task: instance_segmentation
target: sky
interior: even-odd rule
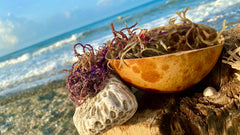
[[[58,35],[86,25],[127,10],[138,6],[151,1],[151,0],[90,0],[29,0],[0,0],[0,57],[10,53],[34,44]]]

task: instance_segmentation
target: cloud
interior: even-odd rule
[[[98,6],[106,6],[111,4],[112,0],[98,0],[97,5]]]
[[[63,13],[66,18],[69,19],[71,16],[71,12],[69,11],[64,11]]]
[[[18,43],[18,39],[16,35],[13,34],[13,31],[15,27],[12,22],[8,20],[6,21],[1,21],[0,19],[0,49],[8,48],[12,48]]]

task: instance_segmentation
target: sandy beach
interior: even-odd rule
[[[77,132],[73,124],[72,117],[74,113],[74,106],[68,97],[68,92],[65,86],[64,80],[59,82],[54,82],[47,85],[43,86],[34,92],[28,93],[23,94],[17,97],[15,96],[4,100],[0,100],[0,135],[14,135],[12,134],[21,135],[39,135],[56,134],[60,135],[67,134],[75,135]]]

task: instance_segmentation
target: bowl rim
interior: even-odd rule
[[[224,43],[220,43],[220,44],[210,46],[201,48],[188,50],[184,51],[175,52],[173,53],[160,55],[156,56],[147,57],[137,58],[123,59],[121,59],[125,61],[126,60],[132,60],[145,59],[149,59],[159,57],[175,56],[182,55],[188,53],[200,51],[205,50],[212,48],[218,47],[221,46],[223,47]],[[107,51],[107,53],[105,57],[108,61],[115,60],[121,60],[119,59],[114,59],[108,58],[109,54],[109,51]]]

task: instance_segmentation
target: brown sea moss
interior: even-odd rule
[[[223,32],[224,36],[228,37],[228,39],[226,39],[224,46],[225,50],[223,56],[224,54],[223,63],[230,65],[234,70],[235,77],[232,77],[240,81],[240,32],[239,34],[240,28],[240,24],[237,25],[237,26],[231,29],[227,30]]]
[[[144,29],[139,29],[137,28],[133,29],[137,24],[137,23],[130,27],[127,26],[120,31],[116,31],[111,23],[112,30],[114,37],[113,39],[107,42],[108,49],[109,48],[107,57],[110,59],[118,59],[122,60],[124,59],[139,58],[156,56],[168,54],[183,51],[194,49],[202,48],[214,45],[222,44],[224,39],[221,35],[223,31],[226,28],[224,20],[223,24],[223,28],[220,32],[206,25],[194,23],[186,17],[186,12],[188,11],[189,7],[185,11],[177,12],[176,13],[180,18],[183,23],[175,24],[176,18],[171,18],[169,21],[169,25],[155,28],[150,30]],[[128,35],[123,32],[123,31],[127,31]]]

